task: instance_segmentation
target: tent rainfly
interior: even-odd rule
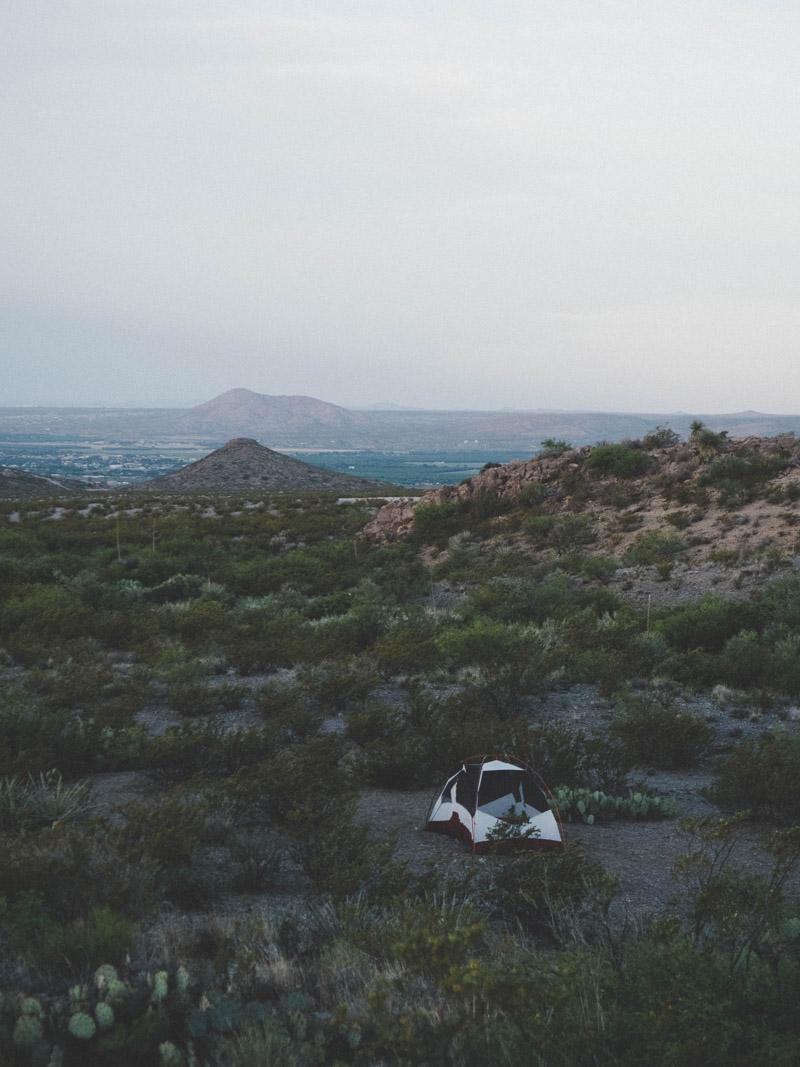
[[[560,848],[563,844],[560,824],[549,798],[549,791],[542,780],[527,764],[512,757],[493,755],[465,759],[461,767],[446,783],[431,805],[425,829],[458,837],[479,853],[506,843],[529,848]]]

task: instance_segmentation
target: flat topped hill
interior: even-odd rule
[[[371,493],[388,491],[388,485],[312,465],[267,448],[251,438],[235,438],[205,457],[178,470],[140,484],[136,489],[182,492],[235,492],[261,490],[313,490],[337,492]]]
[[[0,466],[0,499],[30,499],[54,497],[63,497],[69,494],[81,494],[87,491],[83,483],[71,479],[39,476],[13,467]]]
[[[272,441],[295,439],[308,437],[318,440],[336,441],[341,434],[357,436],[363,424],[367,421],[363,415],[352,412],[333,404],[306,396],[273,396],[257,393],[247,389],[236,388],[178,415],[176,424],[190,432],[226,432],[237,435],[256,434],[262,438],[268,432]]]

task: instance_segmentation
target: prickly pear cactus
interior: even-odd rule
[[[115,967],[109,964],[102,964],[96,970],[94,976],[95,985],[98,990],[102,991],[108,988],[111,983],[118,981],[118,973]]]
[[[95,1035],[97,1028],[94,1020],[86,1012],[80,1011],[71,1016],[68,1025],[69,1032],[76,1038],[80,1040],[89,1040]]]
[[[153,981],[152,1001],[157,1004],[166,999],[168,992],[168,975],[166,971],[160,971],[155,974]]]
[[[160,1063],[161,1067],[182,1067],[184,1060],[180,1050],[171,1042],[163,1042],[159,1047]]]
[[[25,997],[20,1004],[20,1014],[35,1017],[41,1021],[44,1014],[41,1004],[36,998],[30,997]]]
[[[100,1030],[107,1030],[114,1026],[115,1018],[113,1009],[108,1003],[102,1002],[97,1002],[94,1013],[97,1024]]]
[[[32,1049],[43,1040],[43,1029],[39,1018],[31,1014],[23,1014],[18,1018],[13,1031],[12,1039],[15,1046],[22,1049]]]

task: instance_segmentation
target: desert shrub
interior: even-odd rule
[[[627,793],[627,778],[632,762],[622,744],[602,733],[593,734],[552,724],[535,724],[529,731],[526,749],[518,749],[531,766],[540,770],[550,784],[572,788],[586,788],[616,795]]]
[[[671,563],[679,553],[685,549],[685,544],[678,536],[668,531],[654,530],[648,530],[638,534],[626,552],[626,562],[638,565],[655,565]]]
[[[700,421],[696,419],[691,426],[689,441],[700,449],[701,453],[709,455],[722,449],[728,442],[728,431],[713,431]]]
[[[642,497],[642,490],[636,485],[629,482],[611,481],[600,487],[596,495],[600,503],[621,510],[629,507],[639,502]]]
[[[649,472],[653,464],[652,458],[641,448],[624,443],[598,445],[593,448],[585,462],[585,468],[594,474],[602,477],[633,478],[640,477]]]
[[[324,720],[324,712],[317,705],[306,687],[302,684],[282,684],[278,682],[269,682],[258,691],[255,705],[264,717],[266,728],[276,746],[283,745],[294,742],[305,742],[317,734]]]
[[[314,668],[305,668],[297,673],[297,685],[304,687],[310,698],[325,711],[341,712],[350,704],[365,699],[369,693],[379,682],[379,676],[371,659],[365,657],[351,656],[343,659],[324,661]]]
[[[550,498],[552,490],[546,485],[540,482],[530,482],[522,486],[516,498],[516,505],[524,507],[535,507],[543,503]]]
[[[752,453],[750,454],[727,454],[714,459],[700,477],[700,484],[713,486],[719,490],[722,502],[736,504],[745,503],[759,493],[767,482],[787,466],[787,458],[777,454]]]
[[[544,939],[558,942],[561,938],[567,917],[576,923],[576,913],[583,913],[584,920],[589,914],[599,919],[608,908],[615,893],[615,882],[600,866],[588,858],[580,845],[573,843],[569,848],[557,853],[538,855],[529,852],[496,861],[490,898],[497,917],[519,923],[526,931]]]
[[[487,667],[511,662],[520,663],[526,658],[533,634],[522,625],[501,623],[487,618],[478,617],[464,627],[444,629],[437,641],[441,655],[456,665],[473,665]]]
[[[531,623],[542,624],[552,620],[567,623],[577,632],[585,625],[593,628],[598,617],[619,613],[620,601],[611,591],[595,587],[583,588],[564,573],[560,571],[547,575],[542,581],[513,580],[494,578],[474,589],[463,604],[462,613],[469,622],[485,616],[503,623]]]
[[[66,777],[71,778],[93,771],[126,768],[137,762],[145,741],[144,730],[138,727],[116,729],[104,725],[92,718],[58,711],[48,712],[25,692],[17,691],[8,695],[0,707],[0,772],[5,774],[46,772],[56,765]]]
[[[11,905],[25,893],[39,894],[45,912],[60,923],[68,923],[85,917],[92,908],[106,905],[128,915],[141,915],[154,900],[155,874],[153,865],[139,857],[133,857],[130,862],[119,850],[104,824],[84,821],[80,824],[56,824],[52,827],[17,837],[0,839],[0,893]]]
[[[582,545],[593,542],[597,536],[594,521],[587,515],[567,513],[563,515],[538,515],[525,519],[522,524],[523,530],[536,546],[551,547],[560,553],[573,550]]]
[[[208,817],[208,808],[203,802],[175,796],[165,798],[154,804],[130,803],[125,807],[125,822],[116,835],[116,841],[121,852],[133,859],[140,857],[161,865],[170,865],[188,862],[202,837]]]
[[[541,447],[544,454],[549,455],[557,456],[571,450],[573,446],[565,440],[549,437],[541,441]]]
[[[133,943],[136,929],[132,922],[106,905],[93,907],[86,916],[63,922],[55,918],[46,910],[41,893],[28,892],[20,894],[12,903],[0,896],[0,930],[11,952],[16,953],[38,976],[53,979],[65,974],[80,975],[106,961],[122,964]]]
[[[362,892],[368,895],[380,895],[398,888],[403,870],[390,862],[395,840],[391,837],[374,840],[367,827],[354,819],[354,805],[339,801],[321,808],[317,805],[295,808],[289,817],[287,825],[293,837],[293,853],[310,881],[312,892],[339,898]]]
[[[384,788],[406,788],[427,783],[436,778],[429,741],[416,730],[407,712],[396,707],[373,701],[354,709],[347,717],[346,736],[361,746],[361,772],[368,783]]]
[[[714,733],[708,723],[697,717],[657,698],[642,698],[626,697],[618,706],[610,727],[613,736],[619,739],[629,756],[636,764],[669,769],[695,765],[710,743]]]
[[[676,510],[665,515],[665,519],[669,524],[677,529],[684,529],[691,525],[693,520],[692,514],[685,510]]]
[[[745,602],[726,601],[710,595],[697,601],[664,613],[654,626],[667,640],[671,646],[681,651],[700,649],[712,652],[721,651],[727,641],[741,629],[746,628],[757,618],[754,608]]]
[[[233,869],[233,888],[237,891],[245,893],[258,893],[275,886],[280,879],[282,868],[286,858],[287,848],[284,840],[268,832],[256,830],[243,830],[236,833],[228,841]]]
[[[579,574],[593,582],[606,582],[615,574],[619,566],[617,560],[612,557],[579,551],[572,551],[561,557],[560,566],[567,574]]]
[[[455,503],[429,504],[417,504],[414,513],[412,533],[415,540],[424,544],[433,544],[443,546],[452,535],[464,528],[463,515]]]
[[[206,582],[200,575],[178,573],[145,591],[143,595],[145,600],[157,604],[186,601],[201,596]]]
[[[320,797],[320,804],[338,803],[339,799],[346,800],[352,793],[354,768],[343,760],[345,749],[344,739],[336,735],[324,735],[310,738],[302,744],[288,744],[274,751],[271,755],[252,767],[241,771],[236,780],[229,783],[231,790],[245,802],[260,806],[276,823],[285,824],[296,810],[303,811]]]
[[[291,666],[307,657],[302,654],[305,636],[304,622],[300,616],[288,613],[275,618],[240,621],[228,627],[222,637],[221,644],[228,662],[241,673],[250,674]]]
[[[303,611],[306,618],[311,619],[321,619],[346,614],[350,609],[352,602],[352,592],[345,590],[341,590],[334,593],[312,598],[304,607]]]
[[[758,634],[751,630],[743,630],[728,639],[722,654],[720,666],[720,675],[726,683],[739,688],[752,688],[773,680],[772,659],[772,649],[764,644]]]
[[[149,768],[176,778],[187,778],[194,774],[218,775],[231,774],[238,770],[261,762],[275,751],[275,734],[267,728],[228,730],[216,717],[208,720],[192,720],[177,727],[171,727],[159,736],[150,737],[142,747],[141,761]]]
[[[769,684],[780,692],[789,693],[794,695],[800,693],[800,634],[795,633],[776,640],[769,651]]]
[[[479,525],[494,517],[507,513],[514,505],[515,501],[509,497],[500,496],[497,491],[482,487],[461,503],[461,509],[465,517],[462,528]]]
[[[767,733],[754,740],[744,740],[735,745],[719,763],[713,790],[714,799],[724,807],[734,810],[747,810],[764,817],[778,821],[797,821],[800,817],[800,738],[778,733]]]
[[[189,717],[218,714],[238,709],[241,705],[245,695],[244,687],[233,685],[211,686],[205,683],[179,682],[169,686],[167,697],[169,706],[181,715]]]
[[[669,483],[664,483],[663,490],[666,499],[674,501],[677,505],[684,506],[693,505],[695,509],[695,522],[707,513],[711,500],[711,496],[709,490],[695,481],[687,481],[675,484],[670,488]]]
[[[401,672],[422,671],[438,665],[439,655],[436,646],[437,621],[426,614],[419,613],[400,619],[375,641],[372,652],[376,662],[383,673],[390,676]]]
[[[642,440],[642,447],[648,450],[658,449],[671,447],[679,443],[681,439],[675,431],[666,426],[658,426],[646,433]]]

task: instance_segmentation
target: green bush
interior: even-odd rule
[[[695,765],[711,743],[713,732],[708,723],[693,714],[681,710],[676,706],[654,698],[638,698],[628,697],[619,704],[610,727],[612,735],[620,740],[630,758],[638,765],[669,769]]]
[[[573,446],[568,442],[562,439],[557,439],[550,437],[541,441],[541,446],[544,454],[547,455],[557,456],[571,450]]]
[[[712,792],[715,800],[728,810],[746,810],[763,817],[782,822],[797,822],[800,818],[800,738],[778,733],[767,733],[754,740],[744,740],[735,745],[719,764]]]
[[[189,717],[219,714],[235,710],[241,706],[245,693],[244,687],[232,685],[212,686],[206,683],[179,682],[169,686],[167,698],[170,707],[181,715]]]
[[[596,445],[591,451],[585,462],[586,469],[596,475],[604,477],[635,478],[645,475],[652,469],[653,460],[644,449],[622,443]]]
[[[624,556],[627,563],[639,565],[659,565],[671,563],[686,547],[683,541],[676,535],[668,531],[656,530],[647,530],[638,534]]]
[[[522,524],[523,530],[535,545],[542,547],[550,547],[559,552],[572,551],[583,545],[593,542],[597,536],[595,524],[589,515],[568,513],[561,515],[539,515],[526,518]]]
[[[490,900],[496,917],[518,923],[526,931],[550,941],[559,941],[564,933],[567,918],[575,921],[579,913],[591,921],[601,920],[615,894],[615,881],[596,863],[588,858],[580,845],[574,842],[566,849],[557,853],[539,855],[529,852],[498,860],[493,874]]]
[[[642,447],[648,450],[658,449],[671,447],[679,443],[681,439],[677,433],[670,428],[665,426],[658,426],[646,433],[642,440]]]
[[[714,459],[700,477],[700,484],[712,486],[718,489],[723,503],[741,504],[747,502],[762,491],[767,483],[786,467],[788,458],[779,454],[749,453],[751,454],[727,454]]]
[[[443,546],[452,535],[464,528],[463,517],[457,505],[453,503],[431,504],[417,504],[414,511],[413,532],[414,539],[421,543]]]
[[[671,646],[680,651],[700,649],[712,652],[721,651],[729,638],[748,625],[754,618],[753,609],[745,602],[726,601],[713,596],[707,596],[700,600],[664,613],[655,623],[655,627],[667,640]]]

